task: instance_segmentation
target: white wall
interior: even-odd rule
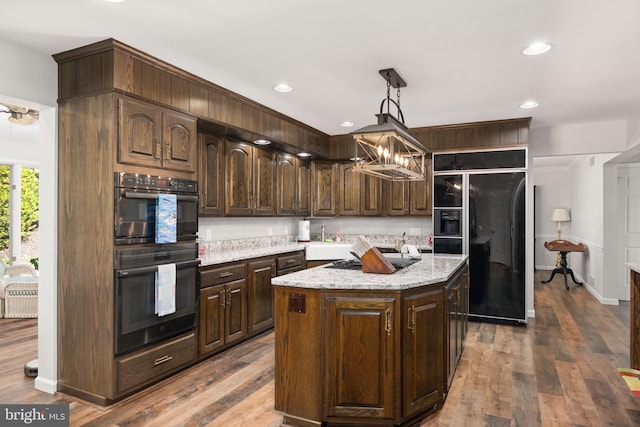
[[[537,128],[531,129],[529,133],[529,149],[533,157],[598,153],[624,152],[628,144],[628,117],[616,120],[568,124],[551,127]]]
[[[39,374],[35,382],[36,388],[51,393],[56,392],[57,378],[57,289],[56,285],[57,245],[56,241],[57,177],[56,113],[55,108],[57,101],[57,65],[50,55],[30,50],[0,38],[0,55],[7,66],[3,67],[0,82],[0,103],[18,104],[26,107],[37,108],[41,113],[37,134],[36,142],[26,136],[34,129],[20,128],[0,131],[0,162],[32,166],[40,168],[40,229],[38,335]]]
[[[604,223],[603,219],[605,207],[604,200],[604,164],[616,156],[618,154],[599,154],[582,156],[570,166],[571,200],[572,215],[571,226],[571,237],[572,241],[584,243],[588,248],[588,253],[571,253],[570,264],[575,273],[598,299],[603,302],[617,303],[617,301],[611,301],[606,297],[608,293],[606,287],[616,287],[615,281],[605,280],[604,269]]]
[[[557,239],[557,223],[550,220],[553,209],[559,207],[571,208],[569,177],[569,167],[537,167],[534,159],[534,182],[536,195],[535,218],[535,269],[554,269],[556,262],[556,255],[544,249],[544,242]],[[571,234],[571,222],[561,224],[562,236],[568,239]]]

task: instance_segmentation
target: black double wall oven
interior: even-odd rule
[[[130,173],[114,173],[114,199],[115,204],[114,227],[115,259],[114,271],[115,291],[115,324],[116,332],[115,355],[119,356],[192,330],[196,327],[198,298],[198,250],[196,241],[198,226],[198,198],[197,181]],[[156,216],[157,202],[161,194],[174,194],[176,202],[175,217],[175,240],[168,243],[156,243]],[[158,313],[158,269],[168,265],[175,269],[175,292],[171,298],[174,308],[170,314]]]

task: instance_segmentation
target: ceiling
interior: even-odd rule
[[[570,0],[448,0],[401,0],[394,2],[378,0],[332,0],[316,1],[284,0],[235,0],[230,2],[194,0],[129,0],[116,4],[98,0],[33,0],[3,4],[0,22],[0,37],[50,55],[111,37],[285,114],[330,135],[346,133],[374,122],[382,100],[386,97],[386,83],[377,70],[394,67],[408,84],[401,91],[401,104],[407,126],[414,127],[533,116],[532,128],[563,123],[606,120],[640,112],[640,23],[640,1],[620,0],[609,2]],[[547,54],[526,57],[520,51],[534,41],[548,41],[553,47]],[[275,93],[271,87],[284,81],[295,89],[289,93]],[[533,99],[541,105],[532,110],[521,110],[518,104]],[[356,124],[352,129],[338,125],[347,120]]]

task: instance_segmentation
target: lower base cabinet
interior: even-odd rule
[[[325,415],[326,420],[343,421],[356,417],[374,420],[383,419],[393,419],[394,411],[394,395],[397,390],[394,382],[396,377],[395,366],[397,343],[397,328],[393,327],[397,320],[397,298],[395,294],[366,297],[356,294],[346,295],[326,296],[324,300],[326,333],[324,335],[326,385],[325,390]]]
[[[275,268],[276,264],[274,256],[247,261],[247,267],[248,289],[249,294],[248,313],[248,333],[257,333],[267,329],[273,327],[273,292],[271,282],[271,278],[275,276],[276,269]]]
[[[117,359],[117,393],[125,393],[156,381],[192,363],[195,359],[195,333],[190,333],[160,344],[150,347]]]
[[[276,274],[281,275],[304,268],[305,264],[304,251],[296,251],[277,255],[200,267],[199,320],[197,330],[198,346],[198,357],[202,359],[224,350],[273,327],[273,290],[270,279]]]
[[[403,312],[406,316],[404,323],[403,372],[403,413],[405,417],[427,410],[435,405],[443,398],[445,386],[444,375],[444,342],[443,335],[444,328],[444,302],[442,289],[435,290],[407,295],[403,298]]]
[[[437,409],[444,401],[451,376],[459,359],[466,330],[465,299],[466,263],[446,282],[400,291],[346,291],[275,286],[275,358],[275,408],[283,413],[283,425],[298,426],[410,426],[419,424],[419,420]],[[456,303],[459,288],[461,304],[455,305],[455,317],[449,315],[449,294],[451,288]],[[453,320],[456,339],[455,355],[450,358],[450,324]]]

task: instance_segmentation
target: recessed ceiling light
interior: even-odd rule
[[[297,154],[297,156],[302,157],[310,157],[311,155],[310,153],[306,152],[301,152]]]
[[[273,88],[274,91],[282,93],[287,93],[292,91],[293,89],[292,87],[286,84],[282,83],[275,86]]]
[[[271,144],[271,141],[266,139],[256,139],[255,141],[254,139],[254,144],[259,145],[267,145]]]
[[[354,123],[350,121],[345,121],[341,123],[340,122],[340,126],[345,127],[350,127],[354,126]]]
[[[103,0],[110,3],[122,3],[126,0]]]
[[[520,103],[520,108],[524,109],[528,109],[535,108],[539,106],[539,103],[535,101],[527,101],[521,104]]]
[[[537,42],[530,45],[524,49],[522,51],[523,54],[528,55],[537,55],[542,54],[547,52],[551,49],[551,45],[547,43],[543,42]]]

